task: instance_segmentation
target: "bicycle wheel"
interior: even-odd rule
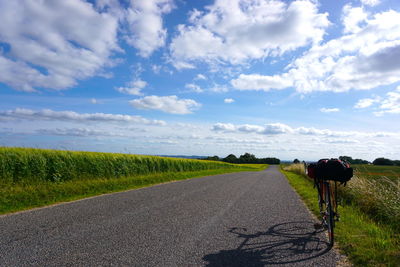
[[[325,202],[326,206],[325,215],[325,221],[328,232],[328,237],[329,245],[333,247],[334,241],[334,210],[331,195],[331,190],[329,182],[328,181],[324,183],[326,187],[324,191],[325,195]]]

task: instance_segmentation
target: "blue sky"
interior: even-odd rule
[[[200,1],[168,0],[123,0],[17,1],[0,0],[0,145],[160,155],[216,155],[224,157],[231,153],[238,155],[249,152],[259,157],[276,157],[288,160],[296,158],[307,160],[344,155],[371,160],[380,157],[400,159],[400,2],[395,0],[325,1],[240,0]]]

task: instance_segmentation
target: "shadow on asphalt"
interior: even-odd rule
[[[247,233],[247,229],[235,227],[228,230],[229,233],[235,235],[242,240],[241,244],[235,249],[229,250],[222,250],[214,254],[204,255],[203,260],[208,263],[205,265],[210,267],[219,266],[263,266],[273,264],[285,264],[296,263],[316,258],[328,252],[330,248],[328,243],[320,232],[324,230],[314,230],[314,222],[310,221],[300,221],[298,222],[291,222],[274,225],[266,231],[251,233]]]

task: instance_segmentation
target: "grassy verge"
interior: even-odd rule
[[[341,221],[336,226],[336,240],[339,247],[349,258],[354,265],[359,266],[397,266],[400,261],[400,237],[392,227],[377,222],[373,220],[358,207],[351,204],[347,204],[338,208],[341,216]],[[313,213],[319,217],[318,203],[316,191],[313,187],[313,182],[302,175],[294,172],[282,171],[286,176],[290,183],[299,194]]]
[[[159,173],[129,177],[123,177],[115,179],[104,179],[98,178],[94,179],[72,180],[61,182],[56,182],[44,181],[39,183],[23,184],[0,184],[0,214],[9,213],[52,204],[80,199],[87,197],[108,193],[140,188],[148,186],[167,182],[212,175],[244,171],[259,171],[265,169],[268,165],[236,165],[235,168],[194,171],[188,172],[173,172]]]

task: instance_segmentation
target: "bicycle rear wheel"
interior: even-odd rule
[[[334,241],[334,210],[332,201],[332,194],[329,182],[326,182],[325,185],[326,186],[324,194],[326,207],[325,214],[325,221],[328,232],[328,237],[329,245],[333,247]]]

